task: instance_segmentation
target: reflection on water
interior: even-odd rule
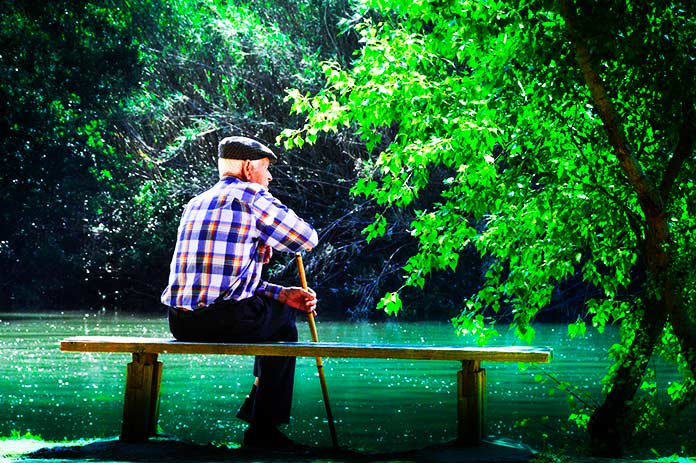
[[[164,316],[149,317],[112,314],[69,314],[0,314],[0,414],[0,436],[9,436],[12,430],[31,433],[52,440],[115,436],[119,435],[127,354],[60,353],[57,341],[66,336],[99,334],[170,337]],[[425,361],[341,359],[324,359],[327,381],[340,444],[351,448],[372,451],[415,448],[453,439],[456,433],[456,373],[460,363],[448,361]],[[582,443],[583,436],[568,419],[567,396],[535,381],[535,377],[549,373],[597,399],[607,364],[607,347],[614,342],[613,336],[591,336],[571,343],[561,325],[538,326],[535,344],[553,347],[555,357],[550,365],[521,367],[516,364],[483,363],[488,375],[487,433],[521,440],[534,446],[571,447]],[[159,356],[164,363],[159,424],[164,432],[202,443],[241,441],[244,424],[234,416],[251,386],[252,357],[164,355]],[[321,341],[344,342],[465,345],[474,343],[455,335],[448,323],[384,323],[380,324],[325,322],[317,321]],[[286,429],[290,436],[304,443],[329,446],[330,440],[314,358],[298,358],[292,423]],[[694,415],[684,415],[681,429],[693,429]],[[517,344],[511,334],[499,340],[495,344]],[[300,323],[300,337],[310,340],[308,329]],[[665,382],[671,377],[658,366],[658,378]],[[660,443],[651,441],[650,446],[658,448]]]

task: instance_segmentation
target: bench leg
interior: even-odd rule
[[[145,353],[133,353],[132,362],[128,364],[127,371],[122,428],[120,440],[131,442],[146,441],[150,437],[157,434],[157,426],[159,407],[159,398],[162,370],[162,363],[157,360],[157,354]]]
[[[457,397],[458,407],[458,429],[457,442],[462,445],[473,446],[480,445],[484,434],[485,413],[486,401],[486,376],[485,369],[480,369],[480,361],[462,361],[462,371],[458,372],[458,393]]]

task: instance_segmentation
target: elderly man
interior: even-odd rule
[[[178,230],[178,237],[171,264],[169,282],[161,297],[162,302],[169,307],[169,326],[174,337],[179,341],[233,342],[297,341],[296,311],[315,311],[317,295],[311,290],[275,285],[261,279],[262,266],[270,261],[272,250],[292,252],[311,249],[319,240],[315,230],[268,192],[271,176],[268,166],[277,160],[276,155],[263,144],[246,137],[223,138],[218,147],[219,181],[213,187],[190,200],[183,213]],[[244,447],[295,448],[295,444],[278,429],[278,425],[289,422],[295,368],[295,357],[256,357],[254,367],[255,383],[237,416],[250,424],[244,435]]]

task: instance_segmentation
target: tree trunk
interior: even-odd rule
[[[592,453],[598,456],[617,457],[621,456],[625,439],[633,428],[630,415],[632,403],[655,347],[664,329],[668,315],[677,305],[670,277],[671,270],[670,237],[663,194],[645,174],[630,150],[626,141],[625,133],[614,108],[605,91],[602,79],[593,67],[588,44],[576,28],[576,9],[571,0],[562,0],[561,6],[571,40],[574,46],[578,62],[593,100],[593,104],[601,119],[609,142],[630,185],[635,192],[644,216],[644,237],[636,237],[644,243],[643,252],[646,264],[646,284],[642,307],[637,315],[638,321],[635,336],[612,381],[611,388],[603,403],[593,414],[588,425]]]
[[[646,308],[642,311],[638,328],[628,354],[621,364],[612,380],[611,390],[607,395],[603,404],[593,412],[588,425],[592,455],[606,457],[621,457],[623,450],[623,445],[629,432],[633,426],[630,418],[631,404],[641,382],[656,344],[666,323],[666,317],[663,310],[654,307],[653,309]],[[648,305],[660,304],[653,299]]]
[[[678,299],[674,293],[670,276],[671,258],[667,244],[670,237],[666,217],[662,211],[651,207],[643,201],[642,206],[647,223],[644,252],[645,256],[647,277],[644,304],[640,313],[634,339],[630,346],[628,355],[623,359],[612,381],[612,386],[603,403],[593,414],[588,425],[592,453],[596,456],[621,457],[624,440],[634,427],[630,415],[632,402],[644,375],[649,361],[666,325],[668,316],[678,304]]]

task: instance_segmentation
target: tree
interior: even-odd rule
[[[5,206],[0,211],[0,261],[5,277],[0,284],[0,310],[30,310],[38,308],[108,308],[156,310],[166,280],[178,219],[185,201],[214,182],[216,141],[231,132],[256,137],[271,144],[281,129],[293,120],[283,99],[286,86],[320,87],[316,63],[320,57],[349,55],[355,47],[355,35],[336,36],[338,15],[346,8],[347,0],[329,0],[220,2],[216,0],[69,1],[39,2],[16,0],[0,3],[0,35],[4,47],[0,57],[0,145],[6,165],[0,176],[0,199]],[[362,238],[355,224],[348,187],[354,176],[354,166],[336,140],[327,139],[323,144],[286,156],[290,160],[275,167],[274,193],[311,213],[312,221],[330,237],[332,246],[315,250],[307,263],[318,287],[341,287],[341,293],[352,291],[341,281],[349,264],[342,265]],[[284,272],[282,262],[273,268],[278,275]]]
[[[95,239],[103,249],[123,249],[109,255],[108,261],[113,288],[126,287],[129,294],[119,293],[118,304],[123,304],[126,296],[131,300],[148,300],[147,306],[153,307],[165,285],[179,217],[186,201],[215,182],[217,142],[225,136],[242,134],[256,138],[272,146],[281,128],[292,122],[288,104],[283,101],[284,89],[289,86],[319,87],[316,64],[320,56],[334,56],[354,46],[350,36],[335,40],[336,14],[344,8],[345,0],[260,1],[232,2],[179,0],[170,3],[170,29],[158,27],[163,19],[154,18],[150,34],[146,34],[141,49],[142,80],[137,90],[124,100],[123,116],[113,123],[114,132],[108,140],[131,168],[120,173],[131,187],[119,195],[111,194],[109,204],[98,218],[102,232]],[[315,279],[313,286],[324,286],[341,274],[341,260],[336,257],[344,239],[361,238],[346,213],[345,203],[351,203],[346,178],[353,178],[354,166],[332,139],[302,153],[279,153],[282,161],[273,167],[272,192],[287,204],[303,211],[317,228],[334,237],[333,247],[318,247],[306,262]],[[290,279],[295,284],[297,276],[279,257],[273,263],[274,279]],[[159,37],[162,29],[170,32]]]
[[[2,308],[63,307],[83,302],[90,258],[86,253],[90,225],[100,206],[96,200],[97,193],[109,183],[113,161],[112,153],[104,146],[100,133],[113,110],[138,78],[138,52],[134,42],[134,17],[116,2],[110,8],[81,1],[34,2],[28,1],[8,1],[1,4],[0,35],[4,48],[0,56],[0,102],[2,109],[0,120],[0,149],[3,154],[3,170],[0,176],[0,200],[2,204],[0,242],[0,261],[4,277],[0,287],[0,304]]]
[[[695,112],[696,6],[691,1],[625,2],[601,0],[452,2],[448,1],[364,0],[358,5],[351,26],[360,33],[362,46],[350,66],[325,62],[326,87],[313,95],[290,91],[294,111],[307,115],[305,126],[284,131],[287,147],[314,141],[318,133],[350,129],[359,135],[373,155],[353,191],[392,209],[410,208],[428,187],[439,189],[439,200],[417,210],[409,229],[420,245],[406,265],[404,287],[423,288],[432,271],[462,267],[460,256],[473,246],[486,264],[484,281],[473,296],[462,301],[462,313],[453,321],[460,333],[476,336],[483,342],[496,335],[496,320],[509,319],[521,340],[532,341],[534,317],[549,304],[554,288],[573,279],[594,288],[594,296],[584,301],[582,316],[568,327],[572,335],[584,334],[587,321],[601,333],[609,322],[621,325],[621,340],[608,354],[616,361],[607,376],[604,402],[585,420],[594,454],[619,456],[624,440],[658,414],[649,401],[633,401],[642,385],[649,383],[648,362],[656,354],[671,360],[683,375],[683,381],[668,390],[674,408],[682,408],[694,400],[696,371],[696,280],[689,270],[696,256]],[[398,291],[387,294],[377,306],[393,313],[402,307]],[[369,238],[381,235],[387,227],[386,214],[378,214],[366,231]]]

